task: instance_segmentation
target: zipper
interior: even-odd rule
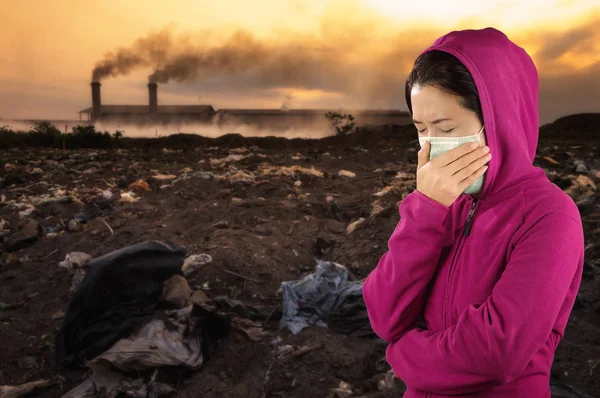
[[[451,292],[451,283],[454,269],[454,265],[456,261],[458,254],[462,248],[462,244],[464,239],[469,236],[472,224],[473,215],[478,201],[478,199],[473,197],[473,200],[470,211],[469,211],[466,222],[465,229],[459,240],[458,246],[453,256],[449,272],[445,291],[444,302],[443,321],[444,329],[448,328],[447,321],[449,309],[449,296]]]

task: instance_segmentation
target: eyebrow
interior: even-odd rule
[[[434,124],[438,124],[442,122],[452,120],[448,118],[439,118],[441,119],[436,119],[431,122]],[[423,124],[423,122],[418,121],[414,119],[413,118],[413,123],[416,124]]]

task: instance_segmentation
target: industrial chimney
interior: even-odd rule
[[[92,105],[93,107],[92,112],[92,116],[91,121],[93,122],[99,120],[101,117],[101,95],[100,86],[101,86],[100,82],[91,82],[92,92]]]
[[[150,115],[156,115],[157,113],[157,84],[155,83],[150,83],[148,84],[149,94],[149,111]]]

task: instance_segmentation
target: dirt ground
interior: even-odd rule
[[[398,202],[415,187],[416,146],[413,137],[386,135],[378,138],[328,139],[287,144],[267,139],[222,139],[214,144],[182,150],[156,149],[102,150],[7,150],[0,153],[0,192],[3,196],[0,214],[6,225],[1,230],[12,230],[1,237],[5,244],[23,218],[36,220],[43,231],[19,249],[0,253],[0,302],[16,306],[0,309],[0,385],[14,385],[45,378],[53,385],[30,395],[34,397],[59,397],[84,379],[85,372],[65,371],[54,365],[54,338],[70,296],[71,274],[57,265],[70,252],[79,251],[95,257],[144,240],[165,240],[184,246],[189,254],[209,253],[214,260],[188,280],[192,289],[202,289],[210,297],[225,295],[251,305],[265,305],[280,309],[282,299],[277,293],[282,281],[298,279],[314,270],[316,257],[344,264],[358,280],[368,275],[387,248],[387,240],[399,220]],[[326,328],[311,327],[295,335],[278,328],[278,318],[264,322],[265,338],[258,343],[235,335],[228,336],[199,371],[179,377],[177,397],[318,397],[337,396],[400,397],[405,389],[402,382],[386,377],[389,367],[385,361],[385,343],[377,339],[342,334]],[[547,169],[552,180],[573,195],[579,203],[586,230],[586,269],[580,293],[564,338],[558,347],[552,373],[558,381],[593,396],[600,396],[600,298],[600,189],[593,190],[588,181],[600,185],[600,154],[598,145],[542,142],[535,162]],[[322,347],[299,357],[276,357],[274,343],[299,347],[323,343]],[[79,200],[51,201],[17,208],[15,204],[31,202],[45,194],[53,197],[66,194]],[[96,216],[68,230],[69,221],[78,213],[96,209]],[[323,172],[302,171],[287,175],[281,168],[295,165]],[[120,193],[132,191],[138,200],[133,203],[119,202]],[[131,189],[127,186],[142,178],[151,191]],[[349,223],[365,218],[353,233],[346,233]],[[249,182],[231,181],[241,169]],[[577,172],[575,158],[584,161],[587,170]],[[156,174],[173,174],[174,179],[156,180]],[[340,169],[354,172],[356,177],[339,176]],[[239,155],[219,164],[217,160],[231,155]]]

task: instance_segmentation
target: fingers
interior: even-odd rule
[[[458,184],[458,188],[459,192],[462,192],[470,185],[476,180],[483,175],[488,168],[488,165],[485,165],[476,170],[476,172],[472,174],[463,180]]]
[[[461,170],[467,167],[472,163],[485,156],[489,153],[489,147],[483,146],[464,155],[452,162],[446,166],[447,171],[452,175],[456,174]]]
[[[480,169],[480,168],[488,163],[492,156],[490,153],[487,153],[477,158],[465,167],[457,171],[453,176],[457,181],[461,181],[465,179]],[[478,152],[477,150],[473,152]]]
[[[418,161],[417,170],[419,169],[429,161],[430,148],[430,144],[429,141],[425,141],[425,142],[422,147],[418,152]]]
[[[448,151],[443,153],[432,160],[437,163],[442,167],[446,166],[451,163],[465,155],[475,150],[479,147],[479,143],[474,142],[470,142],[461,145]]]

